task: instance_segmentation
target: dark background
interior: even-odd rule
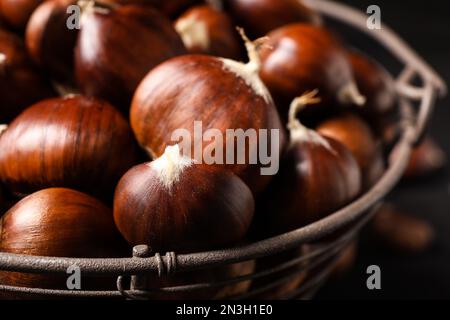
[[[400,185],[389,199],[393,202],[412,214],[428,220],[436,228],[437,238],[433,247],[426,252],[418,255],[403,255],[381,251],[370,242],[363,242],[360,246],[357,262],[353,270],[338,282],[331,283],[319,292],[318,299],[450,299],[450,168],[446,168],[443,172],[424,181]],[[450,83],[450,1],[444,0],[411,1],[403,0],[368,1],[363,0],[339,0],[365,12],[369,5],[375,4],[380,6],[382,13],[382,22],[395,30],[401,36],[426,60],[435,68],[448,84]],[[446,98],[439,101],[429,131],[449,155],[450,153],[450,100]],[[382,50],[373,42],[362,40],[364,38],[353,34],[344,29],[341,33],[351,42],[371,54],[396,74],[400,71],[399,66]],[[379,265],[382,272],[382,291],[369,291],[366,287],[366,267],[373,264]]]

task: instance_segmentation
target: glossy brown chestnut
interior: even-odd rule
[[[146,6],[125,5],[112,7],[88,7],[84,10],[81,28],[76,48],[75,61],[76,78],[80,88],[85,94],[106,99],[123,110],[128,112],[132,96],[139,83],[150,70],[160,63],[172,57],[186,53],[182,40],[173,27],[171,21],[153,8]]]
[[[32,15],[27,26],[25,39],[28,52],[35,63],[57,80],[64,82],[73,82],[74,62],[74,50],[78,33],[77,29],[70,30],[67,26],[67,20],[70,16],[67,12],[68,7],[77,3],[77,0],[48,0],[39,6]]]
[[[291,23],[302,22],[316,24],[321,24],[321,19],[319,15],[299,0],[230,0],[224,1],[225,7],[231,14],[238,25],[243,27],[249,35],[256,38],[261,37],[273,30]]]
[[[52,188],[39,191],[23,199],[7,212],[0,221],[0,252],[38,256],[70,257],[81,258],[124,257],[128,256],[128,247],[115,228],[111,210],[94,198],[87,195],[73,190],[61,188]],[[25,274],[0,271],[0,284],[5,285],[57,289],[67,289],[66,283],[67,277],[58,275],[42,274]],[[114,279],[92,279],[83,277],[81,282],[82,290],[114,288]]]
[[[106,197],[112,197],[112,193],[118,180],[128,169],[137,163],[137,147],[128,124],[122,115],[113,107],[106,102],[80,96],[68,97],[45,100],[29,108],[16,118],[0,137],[0,178],[11,191],[25,194],[48,187],[68,187]]]
[[[267,192],[263,206],[264,218],[259,224],[267,229],[266,234],[271,235],[285,232],[299,228],[323,218],[349,203],[361,192],[361,174],[357,163],[350,151],[343,145],[334,139],[323,136],[316,132],[303,126],[295,117],[299,110],[308,104],[319,102],[311,92],[293,101],[290,111],[289,125],[291,137],[291,142],[280,170]]]
[[[368,124],[361,118],[358,115],[346,112],[332,117],[324,121],[317,127],[317,131],[321,134],[340,142],[350,150],[358,163],[361,170],[363,183],[363,191],[371,188],[381,177],[385,170],[385,167],[381,145],[374,135]]]
[[[245,65],[232,60],[200,55],[188,55],[172,59],[162,64],[150,72],[138,87],[133,100],[130,115],[133,130],[140,144],[156,157],[160,156],[168,145],[181,142],[174,141],[172,136],[175,130],[183,129],[195,136],[194,122],[200,121],[204,129],[217,129],[223,137],[223,144],[218,141],[203,141],[193,140],[194,149],[199,146],[203,151],[208,147],[224,148],[235,145],[235,138],[226,134],[227,130],[244,129],[242,130],[254,129],[258,133],[261,128],[270,131],[267,141],[275,151],[281,154],[285,143],[285,133],[271,96],[258,76],[259,58],[253,45],[247,42],[251,58],[249,63]],[[239,164],[234,154],[234,161],[226,161],[226,150],[224,150],[222,163],[226,163],[228,168],[244,180],[255,194],[263,190],[273,177],[261,174],[262,163],[250,164],[247,158],[244,164]],[[246,156],[257,154],[258,147],[247,142]],[[272,133],[279,133],[279,138],[272,139]],[[183,149],[192,147],[184,145],[187,141],[183,141]]]
[[[13,34],[0,29],[0,122],[5,124],[9,122],[27,107],[38,101],[55,95],[49,83],[36,71],[28,57],[24,46],[20,38]]]
[[[45,0],[0,0],[0,15],[5,22],[13,28],[21,31],[25,29],[27,22],[35,8]]]
[[[318,89],[324,105],[342,104],[346,105],[351,104],[364,105],[365,99],[359,92],[352,74],[352,70],[347,58],[346,53],[341,44],[326,28],[298,23],[276,29],[268,35],[268,39],[260,51],[262,62],[261,77],[273,96],[282,116],[286,116],[291,101],[305,92]]]
[[[208,5],[194,7],[185,12],[175,23],[175,28],[180,35],[186,47],[190,53],[206,54],[221,57],[237,60],[242,60],[244,49],[238,33],[230,17],[225,12],[220,11]]]
[[[172,251],[181,252],[192,252],[233,245],[239,242],[245,235],[253,218],[254,208],[254,201],[251,191],[239,178],[229,171],[213,166],[196,164],[189,158],[181,155],[179,145],[168,146],[163,156],[152,162],[134,167],[123,176],[116,189],[114,201],[114,219],[119,230],[128,242],[132,245],[147,244],[156,252]]]
[[[366,97],[366,104],[360,109],[369,116],[382,116],[393,112],[397,104],[397,98],[395,82],[392,77],[383,66],[364,54],[355,50],[347,51],[348,58],[351,64],[354,76],[359,89],[362,95]]]

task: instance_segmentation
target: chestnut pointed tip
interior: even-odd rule
[[[78,0],[77,3],[81,10],[81,14],[80,25],[82,26],[84,25],[87,18],[88,17],[94,14],[100,14],[105,15],[110,13],[110,11],[113,7],[113,5],[109,3],[105,5],[102,1],[102,6],[98,6],[99,2],[95,0]]]
[[[363,107],[366,103],[367,101],[366,97],[361,94],[355,82],[353,81],[352,81],[341,88],[338,93],[338,100],[342,103],[346,105],[350,104],[354,104],[360,107]]]
[[[53,80],[52,85],[56,93],[61,97],[65,99],[72,98],[80,95],[80,94],[75,88],[64,84],[54,81]]]
[[[307,106],[313,104],[317,104],[321,102],[321,98],[317,96],[319,90],[315,88],[315,90],[307,92],[293,100],[290,106],[289,113],[289,121],[287,126],[290,131],[291,138],[291,142],[294,143],[301,141],[307,141],[324,147],[330,151],[334,153],[335,151],[324,137],[317,132],[308,128],[301,123],[297,117],[297,114]]]
[[[208,51],[210,47],[210,40],[209,35],[208,28],[205,22],[197,19],[191,16],[184,18],[180,18],[176,23],[174,27],[180,36],[186,48],[199,48],[204,51]]]
[[[7,130],[8,126],[7,124],[0,124],[0,137],[1,137],[3,133]]]
[[[148,165],[156,170],[160,181],[164,187],[170,190],[173,184],[177,182],[185,169],[191,166],[195,162],[190,158],[185,156],[181,153],[179,145],[167,146],[163,155]]]

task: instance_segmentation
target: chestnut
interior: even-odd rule
[[[229,130],[255,130],[259,133],[261,129],[268,133],[267,142],[274,153],[281,154],[284,149],[285,133],[275,106],[269,92],[261,81],[258,75],[260,63],[256,50],[257,44],[251,42],[247,39],[247,45],[250,56],[250,62],[246,64],[223,58],[201,55],[187,55],[175,58],[163,63],[151,71],[140,84],[134,96],[130,113],[132,128],[140,144],[154,157],[161,156],[168,144],[180,143],[179,138],[173,138],[174,133],[184,129],[194,138],[192,149],[224,149],[219,166],[225,166],[243,179],[255,194],[260,193],[272,179],[272,175],[263,175],[261,171],[262,163],[251,164],[249,160],[242,164],[236,159],[237,152],[232,153],[233,161],[228,161],[227,153],[235,143],[235,137],[228,134]],[[198,141],[195,123],[200,123],[203,128],[218,130],[223,137],[223,141]],[[247,156],[257,154],[258,146],[247,142]],[[183,141],[182,149],[191,148],[191,143]],[[257,137],[259,144],[263,140]]]
[[[27,107],[43,99],[56,95],[51,86],[36,70],[28,57],[22,40],[14,34],[4,30],[0,29],[0,123],[8,123],[22,111]]]
[[[436,236],[436,232],[433,226],[427,221],[412,215],[408,212],[391,204],[385,204],[375,216],[371,224],[371,235],[376,243],[391,250],[405,254],[416,254],[421,253],[430,248],[434,241]]]
[[[432,137],[428,136],[424,140],[412,153],[410,161],[404,175],[404,179],[410,180],[428,177],[436,173],[445,168],[447,161],[447,157],[444,151]],[[395,152],[393,157],[396,157]]]
[[[191,252],[223,247],[236,244],[245,236],[253,217],[254,211],[254,200],[251,192],[244,182],[232,173],[219,167],[201,164],[195,164],[193,160],[181,154],[179,145],[169,146],[161,157],[152,162],[135,166],[124,175],[117,186],[114,199],[114,219],[119,230],[130,245],[147,244],[156,252],[164,251]]]
[[[335,104],[352,105],[364,105],[365,99],[359,92],[353,76],[351,67],[341,43],[326,29],[322,27],[296,23],[275,30],[268,34],[268,39],[260,51],[262,66],[260,74],[261,78],[273,96],[282,116],[286,117],[291,101],[305,92],[318,89],[324,105],[331,106]]]
[[[124,257],[128,255],[128,247],[115,227],[111,210],[96,199],[77,191],[61,188],[50,188],[33,193],[20,201],[3,216],[0,221],[0,252],[38,256],[70,257],[77,258],[103,258]],[[66,283],[67,277],[59,275],[43,274],[31,274],[0,271],[0,283],[4,285],[54,289],[67,289]],[[86,290],[95,289],[114,289],[115,279],[83,278],[81,282],[82,289]],[[8,299],[16,296],[9,294]]]
[[[243,50],[239,36],[229,16],[225,12],[220,11],[209,5],[193,7],[179,17],[175,24],[175,28],[180,35],[186,47],[190,53],[207,54],[241,61]]]
[[[21,115],[17,117],[0,137],[0,178],[11,191],[25,194],[49,187],[67,187],[97,195],[107,198],[112,196],[116,183],[127,170],[138,162],[137,151],[138,149],[127,121],[115,108],[105,102],[80,96],[67,97],[45,100],[25,110]]]
[[[361,192],[361,175],[359,167],[352,153],[341,143],[331,138],[322,135],[302,125],[295,115],[308,104],[319,103],[319,99],[315,97],[316,92],[310,92],[294,100],[291,105],[288,127],[290,131],[291,141],[281,166],[280,171],[267,191],[261,206],[261,214],[258,223],[261,227],[261,232],[268,236],[293,230],[307,225],[323,218],[351,202]]]
[[[30,16],[37,6],[38,7],[44,0],[0,0],[0,17],[10,26],[16,30],[23,31],[25,28]]]
[[[397,105],[397,98],[395,81],[385,68],[373,59],[358,51],[354,50],[348,50],[347,53],[348,58],[352,67],[354,77],[362,95],[366,97],[366,103],[363,108],[358,108],[370,117],[387,115],[393,112]]]
[[[362,118],[355,114],[347,112],[333,116],[324,121],[316,128],[319,133],[325,136],[332,138],[346,146],[352,153],[358,163],[361,170],[363,183],[363,191],[370,189],[381,177],[385,170],[383,151],[380,143],[373,133],[371,128]]]
[[[251,37],[261,37],[273,30],[292,23],[301,22],[315,24],[321,24],[321,18],[317,13],[307,6],[300,0],[228,0],[224,2],[226,8],[231,14],[238,25],[242,26]]]
[[[69,83],[73,82],[74,65],[74,50],[78,33],[77,29],[70,30],[66,25],[69,14],[66,12],[68,7],[77,3],[77,0],[47,0],[37,8],[31,16],[26,29],[25,41],[28,52],[33,61],[44,70],[48,72],[50,76],[57,80],[65,83]]]
[[[127,113],[129,109],[131,99],[134,92],[139,83],[150,70],[160,63],[174,56],[185,54],[186,50],[180,37],[173,27],[171,21],[154,9],[148,6],[125,5],[121,6],[101,6],[96,3],[94,8],[87,6],[83,13],[81,27],[75,51],[75,69],[77,83],[84,94],[101,98],[107,100]]]

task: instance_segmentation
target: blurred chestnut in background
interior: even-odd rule
[[[119,230],[128,242],[132,245],[145,244],[150,246],[156,252],[163,251],[192,252],[227,246],[236,244],[243,239],[251,223],[254,212],[254,200],[251,192],[244,182],[232,173],[214,166],[195,164],[193,160],[181,154],[179,145],[167,147],[165,152],[161,157],[150,163],[138,165],[126,173],[120,181],[115,192],[114,207],[114,219]]]
[[[193,7],[180,16],[175,23],[175,28],[180,35],[187,49],[192,53],[207,54],[237,60],[241,60],[244,50],[242,42],[234,25],[229,16],[225,12],[220,11],[209,5],[198,6]]]
[[[355,79],[361,94],[365,96],[367,101],[363,109],[367,109],[367,112],[373,115],[385,115],[391,112],[396,107],[397,99],[395,81],[384,67],[371,58],[360,52],[355,50],[351,50],[346,53],[351,64]]]
[[[347,55],[352,67],[354,76],[358,87],[361,93],[367,100],[365,106],[354,109],[365,118],[375,130],[375,134],[382,135],[384,130],[389,126],[398,124],[400,117],[398,105],[398,100],[395,81],[385,68],[373,59],[358,51],[354,50],[349,50]]]
[[[115,108],[105,102],[80,96],[68,97],[45,100],[29,108],[16,118],[0,137],[0,178],[11,191],[26,194],[47,187],[68,187],[104,197],[111,197],[117,182],[124,173],[137,162],[137,147],[127,121]]]
[[[163,63],[150,72],[141,83],[136,92],[132,104],[130,115],[133,130],[141,146],[145,147],[154,157],[161,156],[167,146],[181,141],[172,141],[175,130],[187,130],[193,138],[191,142],[183,140],[182,149],[198,148],[202,151],[223,148],[222,163],[227,163],[226,167],[243,179],[255,194],[261,192],[271,180],[273,176],[261,174],[262,163],[250,164],[250,160],[258,156],[258,146],[246,140],[246,164],[240,164],[234,151],[232,165],[228,159],[226,147],[236,146],[235,139],[225,132],[229,130],[241,129],[245,131],[249,129],[259,130],[266,129],[269,135],[267,141],[263,141],[257,136],[258,144],[262,141],[265,146],[270,146],[273,151],[281,155],[285,144],[285,133],[275,106],[271,97],[258,75],[260,64],[255,45],[247,41],[247,45],[251,57],[248,65],[227,59],[200,55],[188,55],[175,58]],[[194,122],[201,121],[204,130],[216,128],[224,141],[202,141],[195,137]],[[279,139],[271,135],[278,132]]]
[[[261,206],[262,217],[257,224],[267,228],[264,233],[268,236],[293,230],[317,221],[323,218],[351,202],[361,192],[361,175],[359,167],[355,159],[349,150],[339,142],[331,138],[324,136],[302,125],[296,118],[296,114],[307,105],[320,102],[315,96],[315,92],[311,92],[294,100],[291,106],[288,126],[290,130],[291,142],[281,166],[280,171],[267,191]]]
[[[250,36],[255,38],[263,36],[275,29],[296,22],[302,22],[316,24],[321,24],[321,19],[317,12],[314,11],[299,0],[224,0],[225,7],[231,14],[239,26],[243,27]]]
[[[428,222],[419,218],[415,217],[409,213],[391,204],[386,204],[381,208],[372,221],[371,226],[372,235],[377,243],[394,251],[406,254],[416,254],[421,253],[430,248],[435,238],[435,231],[432,225]]]
[[[77,29],[71,30],[67,27],[67,20],[70,16],[67,12],[68,7],[77,3],[77,0],[48,0],[39,6],[32,15],[27,26],[26,33],[26,45],[29,53],[34,62],[44,70],[52,77],[59,81],[70,83],[74,81],[73,77],[74,69],[74,52],[78,31]]]
[[[0,0],[0,17],[10,26],[16,30],[20,31],[24,30],[29,19],[34,10],[45,0]]]
[[[87,7],[83,13],[81,28],[76,48],[75,61],[76,78],[80,88],[85,94],[106,99],[127,113],[134,92],[139,83],[150,70],[160,63],[172,57],[187,53],[180,37],[172,26],[172,22],[165,17],[161,13],[150,7],[129,5],[119,6],[97,6]]]
[[[34,193],[23,199],[7,212],[0,221],[0,252],[38,256],[86,258],[102,258],[125,257],[129,255],[126,243],[117,231],[114,224],[111,210],[94,198],[87,195],[73,190],[61,188],[51,188]],[[0,271],[0,283],[4,285],[54,289],[67,289],[66,282],[67,276],[44,274],[31,274]],[[81,284],[83,290],[96,289],[111,289],[115,287],[115,278],[95,278],[83,277]],[[12,293],[9,297],[16,297]],[[2,296],[8,297],[8,293]]]
[[[22,40],[14,34],[0,29],[0,122],[5,124],[9,122],[28,106],[40,100],[56,95],[50,85],[36,70],[28,57]]]
[[[273,96],[282,116],[286,117],[290,102],[305,92],[318,89],[323,103],[328,106],[335,104],[352,105],[364,105],[366,99],[359,92],[352,74],[352,70],[347,58],[346,53],[341,44],[326,28],[298,23],[276,29],[268,34],[268,39],[262,47],[260,52],[262,61],[261,77]]]
[[[424,139],[424,140],[413,152],[408,166],[403,177],[410,180],[415,179],[428,177],[434,174],[444,168],[447,162],[447,156],[442,148],[438,145],[434,139],[429,136]],[[395,157],[395,153],[393,156]]]
[[[358,163],[361,170],[363,183],[363,191],[370,189],[381,177],[385,170],[385,166],[383,154],[380,142],[374,135],[368,124],[361,118],[358,115],[347,112],[331,117],[323,122],[317,127],[317,131],[321,134],[340,142],[350,150]]]

